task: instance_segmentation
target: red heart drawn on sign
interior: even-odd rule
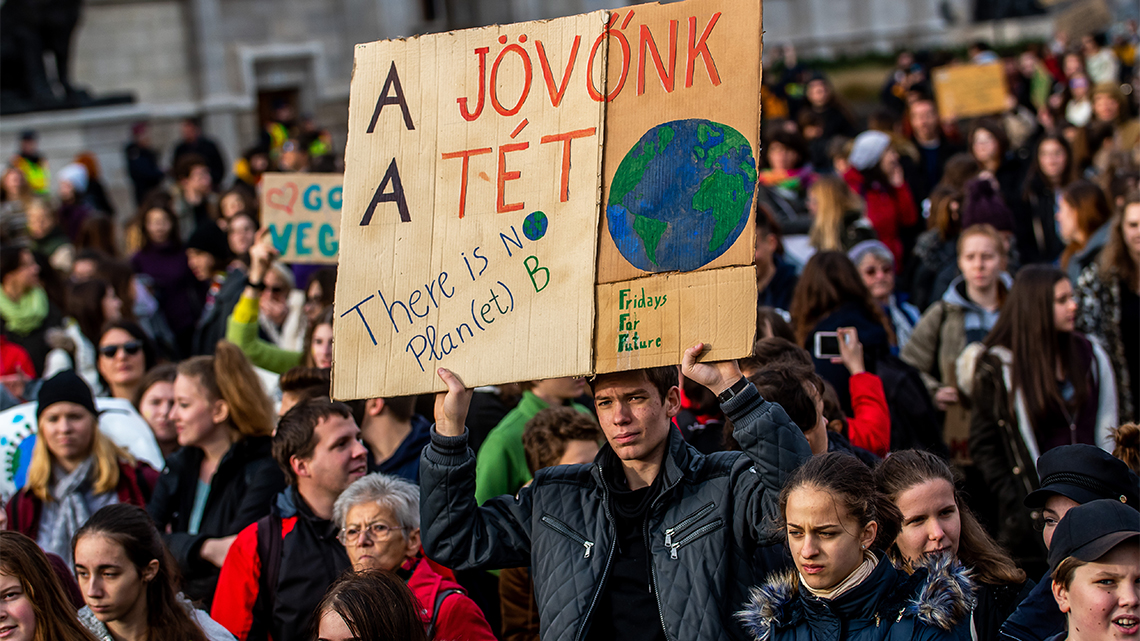
[[[273,188],[268,191],[266,199],[269,206],[286,212],[291,215],[293,212],[293,207],[298,197],[299,189],[295,183],[290,182],[285,184],[283,188]],[[286,199],[286,191],[291,193]]]

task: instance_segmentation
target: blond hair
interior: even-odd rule
[[[809,236],[811,245],[818,251],[843,251],[842,238],[844,215],[849,211],[861,209],[856,195],[841,178],[834,176],[821,176],[815,180],[808,191],[810,196],[814,196],[816,204],[813,221]]]
[[[230,422],[242,436],[268,436],[272,434],[274,425],[273,405],[263,389],[259,379],[241,349],[234,344],[224,340],[218,342],[213,356],[197,356],[182,362],[178,367],[178,374],[195,378],[206,391],[211,400],[223,400],[228,406]]]
[[[94,479],[92,490],[96,495],[116,490],[119,482],[119,460],[135,465],[135,459],[99,431],[97,416],[91,415],[92,425],[92,446],[89,455],[94,458]],[[50,491],[53,457],[46,444],[46,439],[41,436],[37,436],[28,470],[25,487],[41,500],[46,502],[55,500]]]

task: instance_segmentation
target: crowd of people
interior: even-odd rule
[[[330,399],[336,268],[283,264],[259,223],[258,188],[265,171],[336,171],[329,133],[278,103],[260,139],[230,167],[196,120],[188,119],[166,164],[139,123],[125,149],[136,214],[116,212],[90,153],[52,174],[28,131],[0,181],[0,410],[34,401],[35,435],[0,518],[0,639],[360,640],[853,639],[1140,639],[1140,134],[1136,25],[1130,23],[1110,45],[1103,34],[1072,42],[1062,33],[1004,59],[980,42],[960,64],[1004,63],[1010,92],[1005,112],[967,120],[939,111],[930,79],[943,54],[902,52],[863,127],[825,75],[799,64],[791,47],[767,58],[756,214],[757,330],[752,357],[707,363],[702,343],[687,349],[679,366],[466,389],[460,372],[439,369],[446,394],[337,402]],[[161,457],[154,465],[104,424],[103,398],[130,402]]]

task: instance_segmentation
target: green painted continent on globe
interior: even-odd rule
[[[608,229],[620,253],[635,266],[646,271],[691,271],[709,263],[735,242],[748,220],[757,174],[748,140],[732,127],[706,120],[691,119],[663,123],[647,131],[622,160],[611,182],[607,208]]]

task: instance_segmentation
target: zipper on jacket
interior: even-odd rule
[[[663,635],[667,641],[671,641],[667,628],[663,612],[660,592],[657,588],[658,582],[656,566],[653,560],[652,546],[650,540],[648,528],[648,521],[650,516],[665,492],[664,488],[651,503],[647,512],[643,523],[644,537],[650,569],[650,590],[654,595],[655,600],[658,610],[659,619]],[[711,502],[706,508],[711,509]],[[663,473],[662,469],[659,473]]]
[[[699,528],[678,542],[671,543],[670,548],[670,558],[675,560],[678,559],[678,549],[688,544],[696,539],[704,536],[722,527],[724,522],[719,518]]]
[[[606,560],[600,580],[589,605],[583,616],[583,621],[575,637],[575,641],[580,641],[587,627],[592,623],[590,619],[600,596],[604,590],[608,572],[611,566],[617,542],[616,529],[609,504],[608,488],[603,479],[601,486],[604,512],[610,524],[614,528],[614,532],[609,549],[607,553]],[[595,464],[599,474],[603,473],[600,464]]]
[[[561,521],[545,513],[541,518],[542,522],[555,531],[584,547],[583,559],[589,559],[594,543],[587,540]]]
[[[715,506],[715,502],[710,502],[697,511],[674,526],[665,530],[665,538],[664,545],[668,547],[672,545],[673,536],[683,531],[695,522],[699,520],[714,510]]]

